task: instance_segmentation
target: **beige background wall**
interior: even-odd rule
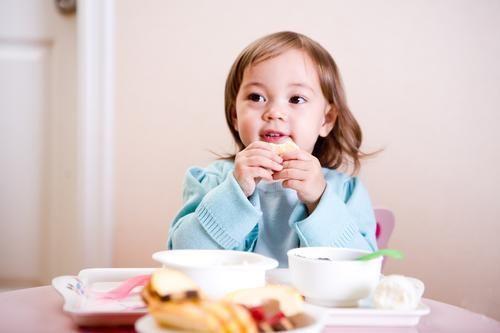
[[[385,151],[365,164],[361,177],[368,187],[375,205],[389,207],[396,213],[397,225],[389,246],[405,251],[407,258],[400,262],[388,262],[386,273],[400,273],[418,277],[426,283],[426,297],[459,305],[500,319],[500,207],[499,203],[500,121],[500,2],[496,1],[315,1],[152,1],[117,0],[117,50],[116,200],[115,266],[149,266],[151,253],[165,248],[169,222],[180,207],[182,178],[189,165],[205,165],[214,158],[210,150],[221,153],[230,151],[233,147],[223,116],[223,89],[225,77],[232,62],[242,48],[262,35],[284,29],[302,32],[317,40],[332,52],[342,72],[351,108],[364,128],[366,149],[384,147]]]

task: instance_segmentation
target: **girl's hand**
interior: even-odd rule
[[[326,187],[326,182],[324,178],[319,160],[312,155],[302,150],[298,150],[287,153],[282,156],[284,160],[283,165],[283,170],[275,173],[272,178],[276,180],[283,179],[283,187],[290,188],[296,190],[298,195],[299,200],[305,204],[310,214],[314,211]]]
[[[282,170],[282,165],[283,159],[275,153],[268,143],[261,141],[255,141],[249,145],[243,150],[237,154],[235,158],[234,177],[247,197],[253,194],[260,179],[273,180],[273,173]]]

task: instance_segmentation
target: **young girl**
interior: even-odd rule
[[[287,267],[287,250],[298,247],[315,246],[345,247],[375,250],[375,218],[368,194],[358,179],[337,171],[339,167],[353,166],[354,172],[358,172],[361,158],[365,156],[359,149],[361,144],[361,130],[346,104],[345,96],[337,66],[329,53],[318,43],[303,35],[291,32],[280,32],[263,37],[250,45],[237,57],[228,75],[225,92],[225,111],[227,123],[239,149],[237,154],[228,159],[216,161],[205,169],[196,167],[189,169],[186,176],[184,191],[184,205],[173,221],[169,234],[168,248],[173,249],[197,248],[202,249],[224,249],[252,251],[277,259],[282,267]],[[292,139],[300,149],[278,155],[271,145]]]

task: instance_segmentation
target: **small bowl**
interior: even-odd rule
[[[357,249],[325,247],[306,247],[293,249],[287,252],[292,284],[299,290],[309,303],[332,307],[356,307],[359,300],[369,297],[372,292],[378,284],[381,274],[382,257],[367,261],[358,261],[354,259],[371,252]]]
[[[161,263],[165,267],[182,271],[197,283],[201,290],[208,296],[215,299],[223,297],[227,293],[240,289],[258,287],[264,286],[266,282],[265,277],[266,271],[277,267],[279,263],[275,260],[252,252],[247,252],[224,250],[188,250],[174,250],[162,251],[154,253],[152,258]]]

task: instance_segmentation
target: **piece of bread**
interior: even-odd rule
[[[278,300],[281,312],[288,317],[301,313],[303,310],[303,305],[304,301],[302,295],[295,289],[289,286],[281,285],[268,285],[263,287],[237,290],[226,295],[225,299],[245,306],[249,308],[256,307],[263,305],[266,300]]]
[[[299,148],[295,142],[292,139],[288,138],[287,140],[279,144],[271,143],[272,149],[280,156],[286,153],[293,151],[300,149]]]

